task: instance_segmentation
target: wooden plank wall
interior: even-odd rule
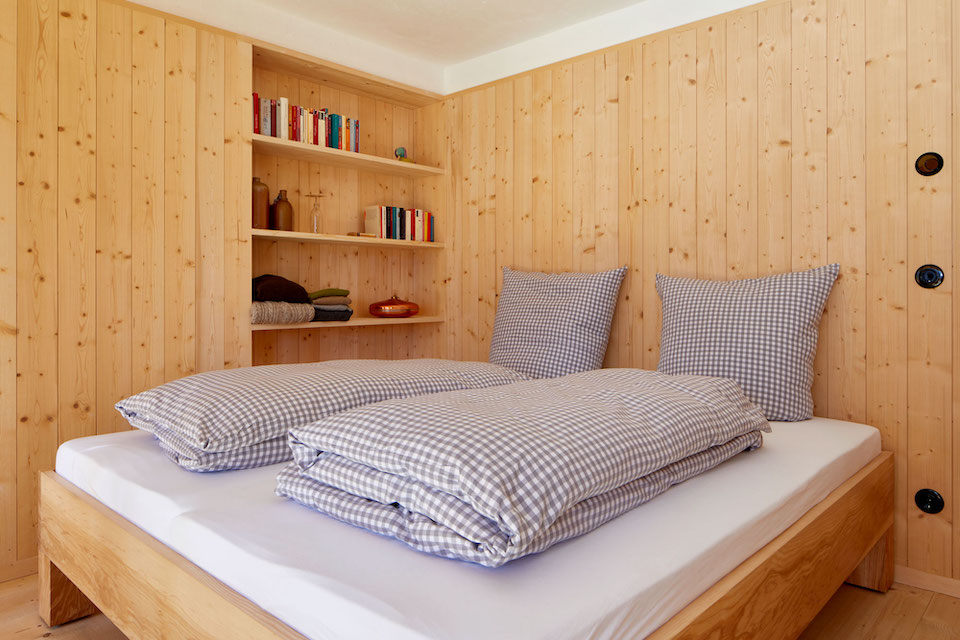
[[[253,244],[253,275],[276,274],[300,283],[309,291],[330,287],[349,289],[355,313],[366,315],[369,304],[395,295],[419,303],[424,316],[442,314],[435,276],[442,260],[441,252],[375,248],[343,247],[254,239]],[[361,231],[364,206],[383,205],[431,209],[434,204],[417,195],[413,179],[333,167],[259,153],[254,153],[252,173],[268,186],[271,202],[283,188],[294,209],[296,231],[314,232],[312,209],[319,206],[317,232],[339,234]],[[433,137],[428,144],[414,129],[414,110],[367,96],[319,85],[316,81],[257,66],[253,71],[253,90],[265,98],[287,97],[291,105],[322,109],[360,120],[360,152],[392,158],[397,147],[404,146],[409,156],[421,163],[436,164],[439,145]],[[407,358],[412,352],[422,357],[438,356],[439,327],[409,325],[394,327],[341,328],[291,331],[256,331],[253,336],[253,363],[260,364],[303,362],[342,358]],[[422,184],[439,183],[439,178],[415,181]],[[440,220],[437,227],[442,239],[444,224]]]
[[[225,34],[199,30],[127,4],[98,0],[1,0],[0,5],[0,241],[0,579],[36,571],[35,533],[37,472],[53,467],[56,448],[63,440],[127,428],[112,405],[126,395],[195,371],[250,364],[249,297],[250,106],[252,45]]]
[[[824,315],[814,390],[817,414],[877,425],[887,448],[897,453],[897,563],[931,574],[960,579],[960,523],[952,525],[960,498],[960,306],[953,301],[951,278],[959,276],[960,200],[951,180],[960,132],[953,121],[960,60],[960,5],[957,0],[775,0],[448,96],[442,104],[417,110],[416,128],[440,133],[451,175],[430,197],[442,204],[455,238],[447,256],[448,357],[485,358],[501,268],[593,271],[629,265],[613,328],[607,366],[657,367],[661,307],[653,285],[655,272],[724,279],[758,276],[840,262],[843,268]],[[915,269],[926,262],[940,265],[949,275],[940,289],[925,290],[912,283]],[[913,493],[926,486],[938,490],[948,502],[938,515],[923,514],[913,505]],[[944,155],[947,169],[925,179],[912,170],[916,156],[931,149]]]

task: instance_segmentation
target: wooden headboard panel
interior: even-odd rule
[[[444,164],[453,170],[442,192],[425,188],[422,197],[453,220],[445,333],[448,356],[466,359],[485,358],[492,330],[500,267],[593,271],[629,264],[607,359],[608,366],[657,366],[660,304],[653,285],[655,272],[720,279],[745,278],[839,262],[843,268],[823,320],[814,391],[818,414],[873,424],[882,430],[885,447],[897,453],[897,564],[960,580],[960,524],[951,526],[960,491],[960,329],[960,305],[953,311],[954,250],[960,229],[953,185],[960,174],[953,161],[959,127],[951,117],[960,62],[960,3],[949,0],[798,0],[769,2],[465,91],[417,112],[418,130],[438,129],[449,143]],[[930,517],[913,506],[913,493],[926,486],[938,490],[949,502],[944,512]],[[937,289],[922,289],[912,282],[915,269],[928,262],[947,270],[946,282]],[[928,150],[943,154],[947,168],[934,177],[922,177],[912,169],[916,156]]]

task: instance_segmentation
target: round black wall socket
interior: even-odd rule
[[[935,152],[927,152],[920,155],[915,162],[915,170],[921,175],[926,176],[930,176],[934,175],[940,171],[945,163],[942,156]]]
[[[944,277],[944,272],[938,265],[927,264],[918,268],[915,274],[915,279],[918,285],[924,288],[935,288],[942,284]]]
[[[920,489],[915,496],[915,501],[918,508],[923,511],[930,514],[935,514],[941,512],[944,507],[944,499],[937,491],[930,489]]]

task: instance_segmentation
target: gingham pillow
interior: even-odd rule
[[[179,379],[129,397],[117,403],[116,408],[134,427],[154,433],[163,449],[182,467],[195,471],[215,471],[260,466],[290,459],[291,453],[285,442],[286,431],[341,411],[384,400],[447,391],[502,385],[522,380],[522,376],[506,368],[482,362],[462,362],[435,359],[393,360],[345,360],[298,364],[261,366],[207,372]]]
[[[601,368],[606,351],[611,323],[626,267],[594,274],[522,272],[503,267],[503,288],[497,306],[489,357],[490,362],[512,369],[532,378],[551,378]]]
[[[657,274],[656,286],[661,298],[663,311],[659,371],[671,374],[689,374],[728,377],[738,381],[749,398],[760,406],[769,420],[795,421],[812,418],[813,408],[811,389],[819,325],[823,309],[839,270],[838,263],[811,270],[737,281],[715,281],[678,278]]]

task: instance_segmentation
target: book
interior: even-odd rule
[[[381,222],[381,211],[382,207],[378,206],[367,206],[364,210],[364,229],[366,234],[372,234],[376,237],[382,237]]]
[[[270,99],[270,135],[277,138],[278,132],[278,125],[277,102],[275,99]]]
[[[260,116],[260,133],[264,135],[270,135],[271,126],[270,123],[270,111],[269,100],[265,98],[260,98],[260,108],[259,112]]]
[[[283,139],[289,139],[289,102],[287,98],[282,97],[277,100],[277,115],[279,119],[276,126],[277,131],[275,135]]]
[[[354,118],[354,152],[360,152],[359,145],[359,120]]]
[[[260,102],[259,97],[257,92],[253,92],[253,131],[256,135],[260,133]]]
[[[412,210],[405,210],[405,216],[404,221],[405,239],[410,240],[414,240],[413,233],[413,219]]]
[[[422,209],[415,209],[415,215],[414,240],[423,242],[424,238],[423,215]]]

